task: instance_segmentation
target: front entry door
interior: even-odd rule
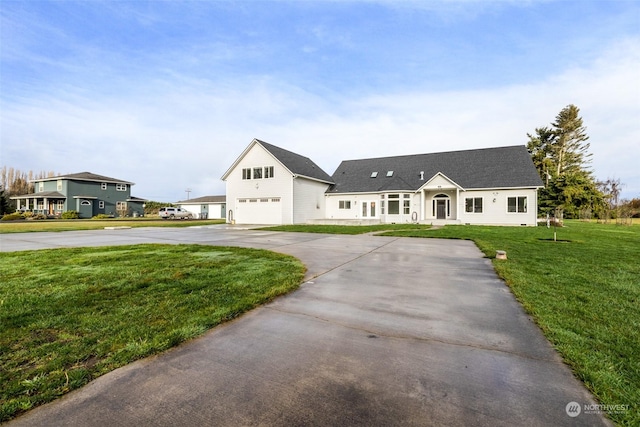
[[[446,219],[446,200],[437,200],[437,219]]]

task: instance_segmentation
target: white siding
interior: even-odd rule
[[[233,211],[233,220],[239,224],[290,224],[292,220],[292,205],[293,201],[292,188],[292,174],[285,168],[268,152],[257,143],[239,162],[229,174],[226,180],[227,211]],[[274,178],[252,179],[248,180],[242,179],[242,169],[247,168],[274,166]],[[268,202],[273,204],[258,202],[250,207],[248,201],[244,203],[239,202],[240,199],[279,199],[279,202]],[[276,208],[279,216],[274,220],[273,212]],[[261,213],[259,207],[267,209]],[[226,220],[232,220],[228,216]]]
[[[535,189],[497,189],[493,190],[460,191],[459,195],[458,209],[460,221],[464,224],[503,225],[522,225],[535,226],[537,218],[537,193]],[[510,197],[527,197],[527,213],[512,213],[507,211],[507,199]],[[469,213],[465,212],[465,198],[480,197],[483,199],[483,213]]]
[[[449,188],[455,188],[455,184],[443,176],[441,175],[436,175],[436,176],[429,180],[428,185],[424,187],[427,188],[432,189]]]
[[[362,220],[362,202],[366,202],[375,201],[377,206],[377,210],[375,218],[367,217],[363,219],[375,219],[380,217],[379,208],[380,194],[376,193],[363,193],[359,194],[342,194],[336,195],[334,194],[326,196],[325,219],[332,219]],[[350,208],[348,209],[344,208],[340,210],[339,206],[341,201],[350,203]]]
[[[414,211],[416,220],[420,220],[420,195],[413,193],[406,193],[393,192],[389,193],[331,194],[326,196],[326,219],[333,219],[369,220],[376,219],[384,223],[403,223],[414,222]],[[388,194],[399,194],[399,214],[390,215],[388,209]],[[339,209],[339,201],[351,201],[351,209]],[[369,213],[367,217],[363,217],[362,212],[362,203],[369,203]],[[375,216],[370,216],[370,203],[375,201]],[[404,201],[409,200],[409,214],[404,214]],[[403,198],[405,194],[409,195],[408,199]],[[384,215],[382,207],[384,201]],[[384,194],[385,198],[380,198]]]
[[[202,218],[202,205],[207,205],[207,211],[208,215],[207,219],[218,219],[225,218],[226,212],[223,211],[223,203],[179,203],[178,206],[194,214],[194,218]]]
[[[293,198],[294,202],[293,217],[293,223],[298,224],[305,223],[310,220],[317,219],[323,219],[325,214],[325,199],[324,194],[329,186],[328,184],[299,177],[293,180]]]

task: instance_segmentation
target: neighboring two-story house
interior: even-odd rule
[[[144,199],[131,196],[131,188],[134,183],[87,172],[78,173],[32,180],[34,187],[34,193],[10,197],[16,201],[18,211],[27,211],[56,217],[66,211],[78,211],[80,218],[90,218],[99,214],[118,216],[142,216],[144,212]]]

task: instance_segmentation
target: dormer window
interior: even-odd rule
[[[372,172],[370,176],[372,178],[376,178],[378,176],[378,172],[376,171],[374,172]]]
[[[394,171],[390,170],[392,171],[387,171],[386,176],[387,177],[392,177],[394,173]]]

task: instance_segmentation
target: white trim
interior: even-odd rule
[[[439,176],[450,182],[456,188],[460,190],[467,190],[461,186],[441,172],[437,172],[437,173],[424,183],[417,191],[421,191],[427,189],[427,190],[431,190],[430,188],[426,188],[435,178]]]

